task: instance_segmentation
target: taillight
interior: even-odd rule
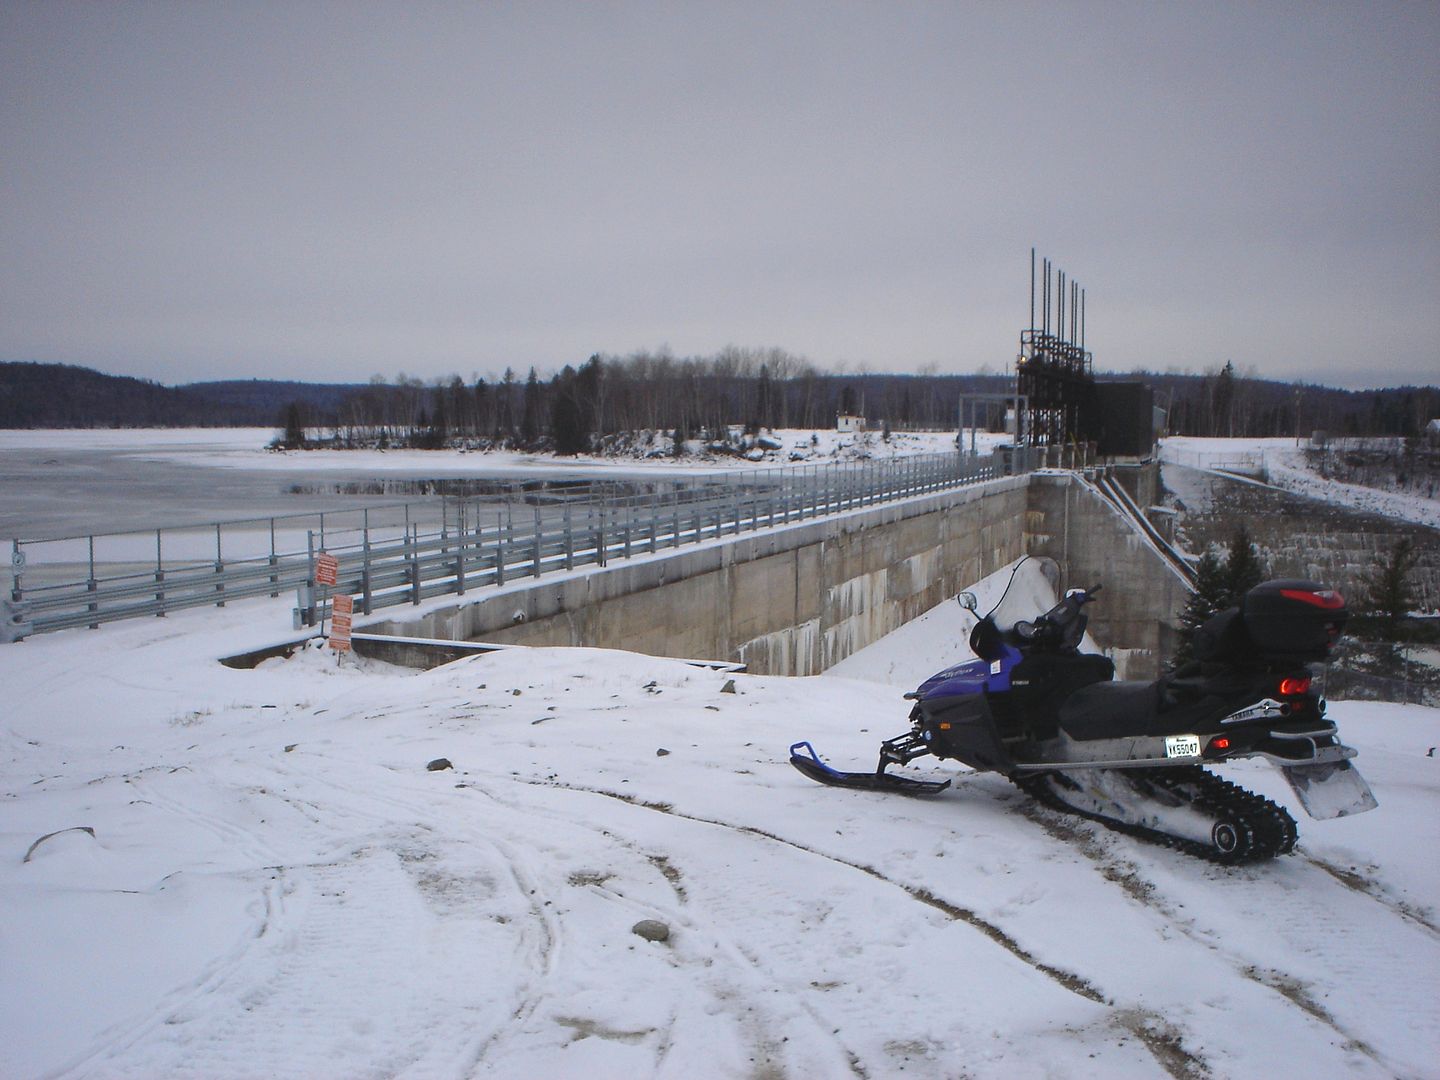
[[[1345,606],[1345,602],[1341,594],[1337,591],[1330,589],[1312,591],[1295,589],[1281,589],[1280,596],[1327,610],[1337,610]]]
[[[1278,687],[1278,694],[1283,697],[1305,695],[1310,689],[1312,680],[1309,675],[1297,677],[1287,677],[1281,680]]]
[[[1214,738],[1210,742],[1210,748],[1214,750],[1224,751],[1229,749],[1231,745],[1231,740],[1227,737],[1222,736]]]

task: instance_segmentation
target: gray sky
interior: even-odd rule
[[[1365,387],[1440,379],[1440,3],[607,3],[2,3],[0,21],[0,359],[62,361],[169,382],[238,377],[338,380],[555,369],[591,355],[668,347],[678,355],[712,353],[727,344],[782,347],[832,369],[1003,371],[1029,318],[1029,251],[1034,246],[1087,289],[1087,341],[1101,370],[1236,367],[1266,377]]]

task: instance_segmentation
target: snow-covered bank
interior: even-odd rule
[[[1320,476],[1309,467],[1304,448],[1289,438],[1247,439],[1170,437],[1161,441],[1160,458],[1163,462],[1196,468],[1227,470],[1254,468],[1260,470],[1269,484],[1297,494],[1392,518],[1440,528],[1440,499],[1346,483]]]
[[[1038,810],[999,777],[960,772],[955,790],[929,802],[818,788],[785,764],[788,743],[806,737],[839,765],[873,762],[877,740],[903,730],[906,706],[895,689],[849,678],[732,678],[671,661],[598,650],[511,650],[419,674],[310,651],[245,672],[219,667],[213,656],[251,642],[270,622],[263,602],[39,639],[0,649],[7,705],[0,726],[0,1075],[11,1076],[854,1076],[1431,1076],[1440,1045],[1439,778],[1426,749],[1440,742],[1440,714],[1416,707],[1333,704],[1382,808],[1337,822],[1301,822],[1301,851],[1272,865],[1226,871]],[[1299,810],[1269,767],[1243,762],[1232,777]],[[644,941],[630,930],[642,918],[669,925],[668,943]]]

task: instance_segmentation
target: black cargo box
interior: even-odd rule
[[[1323,585],[1307,580],[1283,579],[1262,583],[1246,593],[1240,605],[1246,634],[1261,654],[1311,661],[1327,659],[1348,618],[1348,609],[1339,593]]]

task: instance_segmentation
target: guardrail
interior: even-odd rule
[[[981,457],[954,453],[726,474],[639,495],[616,495],[614,485],[577,485],[545,490],[519,484],[501,495],[446,497],[433,501],[218,523],[190,528],[13,542],[12,588],[0,622],[0,641],[15,641],[35,633],[89,626],[249,598],[295,591],[294,626],[311,626],[327,617],[331,592],[350,593],[360,613],[542,575],[815,518],[1030,470],[1041,462],[1041,452],[1021,449]],[[316,557],[323,551],[335,557],[338,567],[332,591],[316,584]]]

